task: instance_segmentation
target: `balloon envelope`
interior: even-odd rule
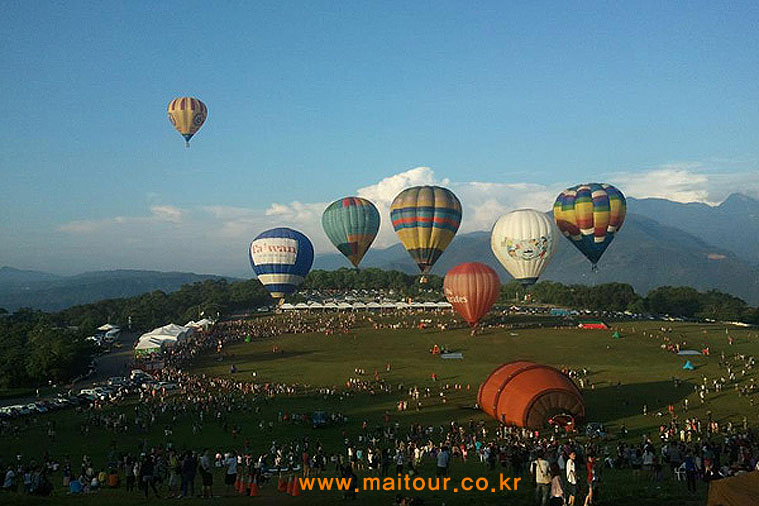
[[[324,231],[335,246],[357,268],[377,235],[380,223],[380,217],[377,208],[368,200],[358,197],[346,197],[334,202],[327,207],[322,216],[322,223]]]
[[[474,262],[460,264],[448,271],[444,280],[444,292],[448,301],[461,316],[472,326],[476,325],[498,299],[500,295],[500,281],[496,272],[491,268],[481,263]]]
[[[198,99],[191,97],[180,97],[171,101],[168,106],[168,117],[172,124],[185,139],[189,147],[189,141],[193,136],[202,126],[207,118],[208,112],[206,105]]]
[[[520,209],[501,216],[494,225],[491,234],[491,247],[494,254],[507,271],[518,281],[526,286],[535,283],[556,251],[558,234],[553,221],[544,213],[530,209]]]
[[[557,198],[554,204],[554,219],[559,229],[591,262],[595,266],[623,224],[626,212],[626,201],[624,195],[618,189],[611,185],[603,183],[591,183],[574,186],[563,191]]]
[[[416,186],[404,190],[396,196],[391,206],[391,218],[393,226],[402,243],[412,258],[417,264],[422,273],[428,272],[453,239],[460,225],[462,214],[460,201],[450,190],[437,186]]]
[[[259,234],[251,243],[249,249],[249,258],[251,265],[259,280],[267,289],[273,298],[282,298],[286,295],[294,293],[307,275],[313,263],[314,253],[311,241],[302,233],[289,228],[275,228]]]

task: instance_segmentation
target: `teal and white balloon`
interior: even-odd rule
[[[526,286],[534,284],[553,256],[556,250],[559,233],[553,221],[545,213],[531,209],[519,209],[502,216],[494,224],[491,234],[491,248],[498,260],[514,279]]]

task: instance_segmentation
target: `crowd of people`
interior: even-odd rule
[[[313,386],[299,380],[291,383],[257,382],[255,377],[212,377],[188,373],[187,364],[200,353],[214,352],[224,358],[224,348],[249,336],[257,339],[289,333],[349,331],[358,322],[353,315],[306,318],[296,315],[219,323],[211,332],[179,345],[165,355],[165,366],[154,379],[179,386],[173,391],[158,386],[139,390],[136,401],[115,408],[96,404],[81,408],[80,433],[85,437],[100,432],[128,442],[128,449],[114,443],[98,463],[85,454],[76,466],[70,456],[49,453],[31,458],[21,454],[0,463],[4,490],[45,496],[61,485],[70,494],[95,493],[105,488],[123,488],[129,493],[161,497],[179,497],[235,494],[236,483],[241,480],[262,486],[282,473],[304,476],[394,476],[398,473],[447,475],[452,466],[501,471],[533,483],[537,504],[597,504],[606,469],[629,471],[631,479],[655,484],[665,480],[682,480],[689,491],[697,491],[700,483],[755,469],[759,466],[759,441],[744,417],[743,423],[720,423],[710,415],[705,419],[687,415],[688,405],[662,413],[658,434],[643,435],[639,443],[630,443],[623,424],[618,443],[566,434],[558,428],[545,432],[475,421],[430,425],[418,423],[402,426],[400,418],[386,411],[381,421],[351,420],[342,412],[324,409],[320,422],[337,428],[343,436],[339,444],[326,445],[308,429],[316,426],[313,411],[290,412],[279,403],[284,399],[307,398],[331,402],[363,395],[388,395],[397,399],[397,411],[422,408],[434,403],[446,403],[448,396],[471,386],[439,381],[424,385],[392,384],[390,363],[381,371],[368,371],[358,366],[341,387]],[[715,383],[706,376],[696,391],[715,392],[717,384],[725,386],[755,367],[753,356],[721,356],[720,365],[727,375]],[[225,433],[233,444],[176,447],[174,427],[188,425],[199,441],[208,441],[207,434]],[[592,388],[592,370],[563,368],[563,372],[587,388]],[[275,438],[284,423],[298,426],[297,437]],[[32,418],[6,434],[18,435],[40,423]],[[753,398],[754,382],[746,382],[742,395]],[[57,430],[48,423],[47,434],[54,439]]]

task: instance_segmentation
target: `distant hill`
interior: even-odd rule
[[[129,297],[156,290],[168,292],[175,291],[184,284],[213,279],[223,279],[219,276],[178,272],[167,272],[132,270],[121,270],[92,272],[71,276],[58,276],[43,272],[19,270],[4,266],[0,271],[0,307],[12,311],[21,307],[31,307],[48,311],[56,311],[75,305],[93,302],[104,299]]]
[[[558,253],[541,278],[569,283],[593,284],[616,281],[630,284],[643,295],[653,288],[666,285],[690,286],[703,290],[714,288],[736,295],[755,305],[759,304],[759,269],[725,248],[716,247],[689,233],[636,214],[629,214],[622,230],[602,258],[597,272],[592,272],[590,264],[566,238],[560,238]],[[503,280],[508,281],[510,277],[497,261],[490,250],[490,235],[487,231],[458,235],[434,267],[433,273],[443,275],[452,267],[463,262],[478,261],[495,268]],[[369,251],[361,267],[393,268],[416,274],[418,270],[400,243],[389,248]],[[350,266],[340,254],[317,255],[314,268],[332,269]]]
[[[701,203],[682,203],[661,199],[628,199],[628,210],[655,220],[664,225],[675,227],[699,237],[708,244],[731,251],[751,264],[759,265],[759,200],[735,192],[717,207]]]
[[[42,284],[61,279],[61,277],[53,274],[39,271],[15,269],[15,268],[5,266],[0,268],[0,289],[32,289]]]

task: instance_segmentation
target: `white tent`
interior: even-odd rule
[[[197,326],[199,326],[205,330],[208,330],[215,325],[215,321],[207,318],[204,318],[200,320],[196,322],[195,322]]]
[[[289,303],[284,303],[280,306],[279,306],[281,310],[285,311],[294,310],[295,308],[295,306],[293,304]]]
[[[339,310],[349,310],[353,309],[353,306],[350,304],[346,302],[340,302],[337,306]]]
[[[194,329],[191,327],[185,327],[172,323],[153,330],[152,333],[161,334],[166,334],[176,336],[180,340],[182,340],[192,336],[194,333]]]
[[[432,302],[425,302],[422,306],[426,309],[436,309],[437,307],[436,303]]]
[[[295,304],[294,308],[297,310],[305,310],[309,309],[309,305],[304,302],[300,302],[300,303]]]
[[[384,309],[395,309],[395,303],[389,302],[385,302],[381,304],[381,308]]]
[[[365,306],[370,310],[374,310],[381,309],[382,305],[376,302],[370,302]]]
[[[405,302],[401,301],[395,303],[395,308],[398,309],[407,309],[409,306],[410,305]]]
[[[149,332],[140,336],[138,344],[144,341],[152,341],[161,343],[164,346],[171,346],[186,339],[194,333],[193,328],[184,327],[174,324],[170,324],[165,326],[156,328]]]
[[[436,303],[436,307],[439,309],[448,309],[452,308],[452,306],[449,302],[443,301],[442,302],[438,302]]]
[[[108,323],[105,324],[98,327],[98,330],[106,332],[114,329],[118,330],[119,328],[118,326]]]
[[[138,343],[135,347],[135,353],[140,354],[146,354],[160,351],[163,345],[163,341],[157,338],[153,337],[145,337],[150,335],[145,333],[140,339]]]
[[[353,303],[353,309],[356,310],[363,310],[367,308],[367,306],[364,302],[358,301]]]
[[[419,302],[413,302],[411,305],[412,308],[417,309],[422,309],[425,307],[423,303]]]
[[[325,306],[319,302],[313,302],[309,304],[309,308],[312,309],[324,309]]]
[[[332,302],[327,302],[324,306],[325,309],[337,309],[338,307],[336,303]]]

